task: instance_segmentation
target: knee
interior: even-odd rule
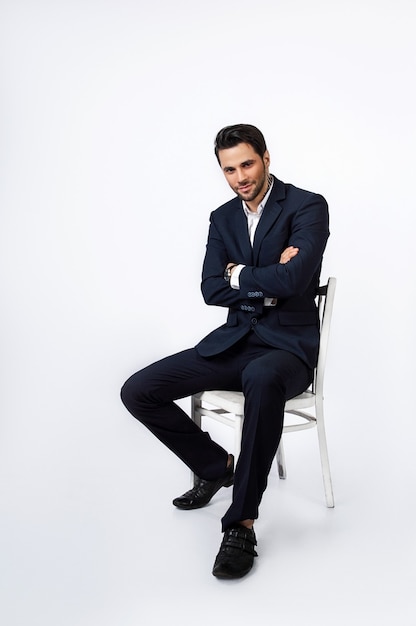
[[[142,417],[146,415],[154,406],[158,404],[157,397],[157,388],[154,383],[152,378],[148,374],[147,367],[132,375],[124,384],[121,389],[120,395],[122,403],[133,416],[142,421]]]
[[[130,383],[130,379],[128,379],[123,385],[121,388],[120,393],[120,397],[122,402],[127,409],[131,403],[132,395],[132,388]]]
[[[138,374],[134,374],[124,383],[121,389],[120,394],[121,400],[125,407],[131,412],[139,403],[140,405],[141,387],[140,380]]]

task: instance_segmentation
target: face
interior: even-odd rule
[[[236,194],[248,204],[252,209],[257,207],[266,193],[268,184],[268,171],[270,160],[268,150],[262,157],[256,153],[253,147],[246,143],[241,143],[232,148],[224,149],[219,151],[219,159],[221,167],[230,186]]]

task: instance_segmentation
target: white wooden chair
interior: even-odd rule
[[[285,433],[316,427],[318,436],[326,503],[329,508],[334,507],[334,501],[327,446],[324,422],[323,393],[324,374],[335,290],[337,280],[332,276],[326,285],[320,286],[317,295],[320,324],[320,340],[318,360],[313,382],[310,388],[301,394],[287,401],[285,405],[285,421],[283,431]],[[234,454],[237,459],[241,446],[241,439],[244,415],[244,397],[242,392],[218,390],[200,392],[192,397],[191,416],[194,422],[201,427],[201,416],[211,418],[234,428]],[[283,445],[281,440],[276,456],[279,476],[282,479],[286,478],[286,469]],[[290,415],[296,417],[295,423],[289,423]],[[303,410],[309,408],[312,412]]]

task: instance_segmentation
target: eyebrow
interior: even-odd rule
[[[241,163],[240,166],[250,165],[250,164],[254,163],[255,160],[253,159],[248,159]],[[234,170],[235,168],[235,166],[226,166],[222,169],[224,169],[224,171],[230,170]]]

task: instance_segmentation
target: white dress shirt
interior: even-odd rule
[[[251,211],[245,202],[246,201],[242,201],[242,206],[247,219],[248,232],[251,244],[253,246],[255,232],[267,201],[270,195],[273,185],[273,181],[258,207],[256,212]],[[240,289],[239,280],[240,273],[245,266],[244,264],[238,264],[233,270],[230,281],[230,286],[234,289]],[[264,299],[265,306],[275,306],[276,300],[270,297]]]

